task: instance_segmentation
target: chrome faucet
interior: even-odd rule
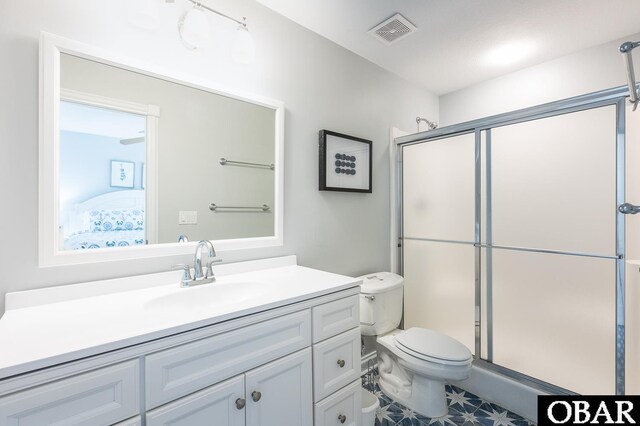
[[[194,260],[194,280],[202,280],[211,279],[208,282],[216,281],[214,275],[212,268],[213,259],[216,255],[214,247],[210,240],[200,240],[196,248]],[[208,247],[208,259],[206,263],[206,271],[203,270],[202,260],[201,256],[202,248]]]
[[[180,287],[189,287],[214,282],[215,278],[212,266],[216,253],[211,241],[203,240],[198,242],[195,253],[194,262],[194,274],[192,279],[189,265],[183,264],[175,265],[172,269],[183,269],[183,274],[180,283]],[[202,254],[202,248],[208,248],[208,258],[203,269]]]

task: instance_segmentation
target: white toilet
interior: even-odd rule
[[[464,380],[469,376],[471,369],[472,355],[469,349],[457,340],[436,331],[415,327],[404,331],[397,329],[402,317],[403,293],[404,280],[401,276],[387,272],[381,272],[360,277],[363,281],[360,298],[360,311],[361,333],[367,336],[378,336],[376,345],[380,387],[387,396],[418,413],[428,417],[439,417],[447,414],[448,409],[446,401],[445,382]]]

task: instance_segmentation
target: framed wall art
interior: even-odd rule
[[[115,160],[111,160],[111,186],[113,187],[134,188],[134,170],[135,166],[134,162],[123,161]]]
[[[336,191],[372,193],[372,158],[371,153],[372,141],[327,130],[320,130],[319,135],[319,191]]]

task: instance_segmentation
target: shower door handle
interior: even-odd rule
[[[634,215],[638,213],[640,213],[640,206],[638,206],[628,203],[624,203],[618,207],[619,212],[623,214],[630,214]]]

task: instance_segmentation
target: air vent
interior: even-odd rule
[[[386,45],[390,45],[395,43],[411,34],[417,30],[417,27],[415,26],[403,16],[398,13],[377,25],[369,31],[371,35]]]

